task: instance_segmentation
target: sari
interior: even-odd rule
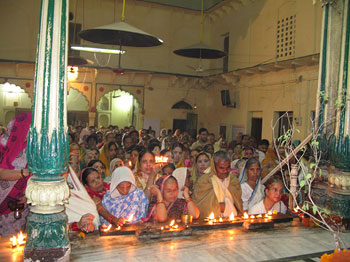
[[[261,173],[259,176],[256,182],[255,188],[253,190],[247,182],[248,178],[246,170],[246,166],[247,162],[246,162],[240,174],[239,179],[239,180],[241,184],[242,192],[243,210],[247,210],[251,207],[255,205],[262,200],[263,200],[265,195],[264,190],[265,188],[263,184],[262,186],[261,179]]]
[[[19,170],[27,168],[26,149],[27,143],[26,139],[30,125],[32,116],[31,113],[21,113],[8,123],[8,129],[7,134],[2,135],[0,138],[0,168],[14,170]],[[18,220],[14,219],[13,212],[9,209],[8,205],[10,201],[17,201],[24,194],[29,176],[15,181],[0,180],[0,235],[11,235],[19,232],[26,223],[25,219],[29,209],[22,210],[22,218]]]
[[[127,167],[118,167],[112,174],[112,178],[111,182],[110,189],[105,195],[102,200],[102,204],[109,213],[118,218],[122,217],[128,219],[132,216],[132,221],[127,221],[130,223],[135,223],[141,221],[141,217],[146,217],[147,213],[148,203],[149,203],[147,198],[142,190],[136,187],[135,180],[131,170]],[[129,191],[126,195],[121,195],[117,188],[118,185],[123,182],[127,182],[131,183],[131,187]],[[108,225],[109,222],[100,216],[100,223]]]
[[[181,215],[185,213],[187,213],[187,204],[185,200],[183,199],[178,198],[167,206],[166,207],[167,211],[168,219],[181,219]],[[149,213],[147,217],[144,221],[153,222],[156,214],[156,198],[152,199],[152,204],[149,209]],[[175,179],[177,181],[175,177],[170,175],[166,176],[163,176],[158,179],[157,180],[155,184],[159,187],[162,194],[163,196],[165,182],[171,177]]]

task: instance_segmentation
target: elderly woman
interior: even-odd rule
[[[181,215],[185,213],[191,214],[195,220],[199,217],[200,212],[196,205],[190,197],[188,188],[184,186],[181,190],[183,191],[183,195],[185,199],[178,198],[178,192],[179,190],[177,181],[175,177],[171,176],[163,176],[157,180],[155,185],[151,186],[151,191],[152,195],[156,198],[156,203],[151,206],[149,210],[149,214],[147,220],[152,221],[164,222],[169,219],[181,219]]]
[[[216,217],[222,216],[223,217],[229,217],[232,212],[235,215],[242,213],[243,209],[241,194],[241,187],[238,178],[231,173],[230,172],[230,162],[227,152],[221,151],[215,152],[211,161],[211,171],[201,176],[194,185],[193,195],[193,199],[200,211],[200,218],[208,217],[212,211]]]
[[[287,208],[283,202],[281,200],[282,196],[284,192],[283,189],[284,187],[283,182],[281,178],[281,175],[277,173],[273,177],[269,178],[265,184],[266,188],[265,189],[265,198],[250,208],[248,213],[251,214],[263,214],[268,212],[271,211],[271,212],[276,211],[284,214],[287,212]]]
[[[111,223],[119,225],[122,225],[126,223],[135,223],[141,221],[141,217],[146,217],[147,213],[148,205],[148,200],[143,191],[136,187],[135,179],[131,170],[127,167],[119,167],[113,172],[112,177],[110,189],[105,195],[102,200],[102,204],[105,208],[111,215],[108,219],[101,218],[101,224],[106,224]]]
[[[105,177],[105,172],[106,168],[102,161],[98,160],[91,160],[88,165],[88,167],[91,167],[97,170],[100,175],[101,175],[102,179],[105,179],[106,175]]]
[[[81,181],[85,187],[88,193],[92,199],[97,198],[102,199],[105,193],[109,190],[109,186],[108,184],[103,182],[101,174],[95,169],[91,167],[90,167],[83,169],[81,176]]]
[[[96,159],[96,155],[95,152],[89,149],[85,149],[87,150],[83,151],[82,157],[80,163],[80,170],[82,170],[87,167],[90,161],[98,159],[97,157]]]
[[[249,158],[241,172],[239,179],[241,184],[242,192],[243,210],[245,211],[259,202],[264,198],[264,186],[260,183],[261,173],[261,168],[259,160],[255,158]]]

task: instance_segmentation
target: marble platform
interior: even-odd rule
[[[191,261],[189,262],[201,261],[205,262],[214,261],[319,261],[319,258],[306,258],[301,259],[297,256],[303,255],[331,250],[335,248],[332,234],[319,228],[310,228],[290,223],[276,224],[274,229],[261,230],[254,232],[245,230],[240,228],[203,231],[194,231],[192,236],[169,239],[140,241],[134,236],[106,236],[100,237],[98,233],[88,234],[85,239],[78,238],[77,233],[71,234],[71,242],[72,248],[71,261],[82,261],[86,262],[91,261],[95,262],[100,261],[128,261],[145,262],[150,261],[154,262],[159,261],[165,262],[172,261]],[[23,261],[23,253],[11,249],[9,245],[8,238],[3,238],[0,242],[0,261]],[[345,242],[350,245],[350,233],[344,233],[342,236]]]

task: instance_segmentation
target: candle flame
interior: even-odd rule
[[[133,166],[132,165],[132,162],[130,160],[128,163],[129,167]]]
[[[216,223],[218,221],[215,219],[212,221]]]
[[[253,215],[251,215],[250,218],[253,219],[256,217]]]
[[[132,222],[133,218],[133,214],[131,214],[128,219],[127,221],[130,222]]]
[[[272,212],[270,211],[269,210],[267,214],[269,215],[272,215]]]
[[[262,214],[260,214],[255,217],[259,218],[262,218]]]
[[[270,216],[267,214],[265,214],[264,217],[267,218]]]
[[[208,218],[209,219],[213,220],[215,217],[213,212],[211,212]]]
[[[159,229],[164,230],[164,227],[163,226]]]
[[[12,241],[12,246],[16,246],[17,244],[17,240],[16,236],[14,236],[10,238],[11,243]]]
[[[108,224],[107,228],[105,224],[104,227],[102,230],[103,232],[107,232],[111,229],[112,225],[111,223],[109,226]]]
[[[213,225],[213,221],[211,219],[209,222],[210,225]]]
[[[155,159],[155,163],[167,163],[168,161],[168,157],[162,156],[156,156]]]
[[[22,232],[20,232],[16,238],[16,236],[12,236],[10,239],[10,240],[12,243],[13,248],[14,246],[21,245],[25,244],[25,238]]]
[[[119,231],[121,228],[121,226],[118,226],[115,230],[115,231]]]
[[[18,244],[20,245],[25,243],[23,234],[22,233],[21,231],[18,236]]]
[[[223,220],[220,216],[219,221],[219,222],[223,222]]]
[[[172,220],[169,225],[169,226],[173,226],[175,222],[175,220]]]
[[[236,218],[234,218],[234,214],[232,211],[229,217],[229,220],[232,221]]]
[[[298,208],[294,208],[294,212],[298,213],[298,211],[299,213]]]
[[[176,225],[172,228],[177,229],[178,227],[178,225]]]
[[[249,217],[247,213],[248,212],[244,212],[244,216],[243,217],[244,219],[248,219]]]

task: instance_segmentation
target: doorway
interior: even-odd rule
[[[251,123],[251,136],[255,138],[255,139],[258,144],[261,140],[262,132],[262,118],[252,118]]]
[[[183,119],[173,119],[173,131],[174,133],[176,129],[180,129],[182,133],[183,132],[187,129],[186,128],[187,120]]]

